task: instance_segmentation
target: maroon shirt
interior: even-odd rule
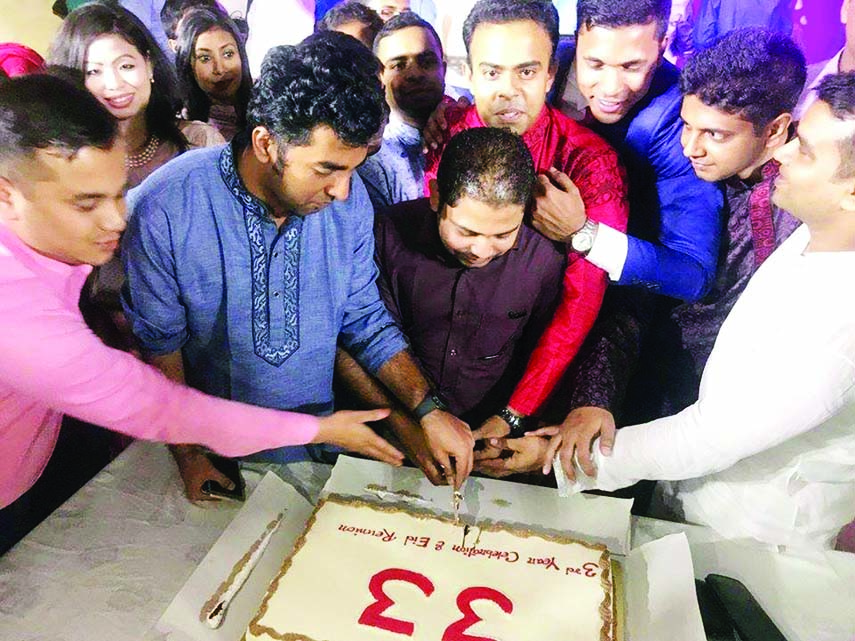
[[[428,198],[396,204],[377,215],[375,222],[376,258],[381,275],[378,284],[388,308],[399,322],[424,370],[453,413],[474,426],[505,406],[528,361],[536,342],[550,321],[560,294],[565,262],[564,248],[548,240],[526,225],[522,225],[513,249],[481,268],[466,268],[450,255],[439,238],[437,214],[431,210]]]

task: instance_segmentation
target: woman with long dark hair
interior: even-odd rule
[[[188,123],[177,120],[180,102],[174,71],[151,35],[135,15],[117,4],[93,1],[72,11],[64,21],[52,44],[48,57],[49,64],[69,68],[83,73],[85,87],[119,120],[120,136],[126,147],[129,186],[134,187],[158,167],[189,148],[224,142],[213,127],[200,123]]]
[[[180,20],[177,33],[176,65],[184,106],[184,114],[188,119],[205,121],[217,128],[226,139],[230,140],[245,124],[246,110],[252,85],[244,44],[240,33],[234,22],[224,12],[206,7],[197,7],[187,11]]]

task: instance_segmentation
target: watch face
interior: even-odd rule
[[[593,240],[592,235],[586,230],[582,230],[574,235],[571,240],[571,245],[574,251],[582,253],[589,252],[593,244]]]

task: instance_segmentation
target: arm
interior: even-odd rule
[[[406,410],[412,412],[432,390],[406,346],[406,341],[380,297],[377,282],[378,270],[374,261],[374,235],[371,216],[364,216],[358,221],[357,240],[352,270],[352,283],[339,336],[342,347],[371,374],[376,376]],[[471,472],[473,441],[468,425],[446,412],[435,409],[420,420],[432,456],[444,468],[447,475],[454,473],[456,486],[460,485]],[[366,202],[360,205],[357,201],[357,206],[370,209]]]
[[[698,300],[707,292],[715,277],[724,200],[718,184],[704,182],[696,176],[688,160],[683,156],[680,142],[681,124],[678,99],[658,122],[648,144],[644,150],[655,173],[658,204],[658,221],[646,221],[655,229],[656,243],[601,228],[588,259],[606,269],[618,284],[641,286],[661,294],[688,301]],[[602,263],[601,256],[609,240],[625,246],[625,260],[620,268]],[[651,212],[638,211],[641,216],[653,216]]]
[[[576,489],[588,489],[589,485],[608,490],[627,486],[641,479],[678,480],[705,476],[725,469],[745,458],[764,451],[815,428],[855,401],[855,365],[844,355],[809,341],[797,347],[793,342],[785,349],[746,354],[723,371],[721,362],[712,380],[704,380],[704,393],[699,401],[676,415],[622,429],[617,436],[612,457],[604,458],[595,448],[594,457],[598,472],[596,481],[583,476]]]
[[[360,407],[367,409],[382,408],[392,408],[385,422],[399,440],[410,459],[415,462],[433,484],[438,485],[446,482],[430,452],[424,433],[418,422],[403,409],[377,380],[371,376],[346,352],[339,348],[336,354],[335,372],[336,378],[355,399]]]
[[[601,269],[577,254],[570,252],[564,277],[562,297],[553,318],[530,358],[527,368],[509,403],[509,408],[523,415],[530,415],[536,412],[551,393],[581,347],[600,310],[607,283],[606,274]],[[576,228],[581,227],[585,217],[620,230],[626,230],[628,209],[625,175],[614,152],[604,142],[599,141],[600,147],[581,154],[570,169],[572,176],[540,177],[545,190],[537,199],[537,213],[551,219],[562,217],[570,210],[582,208],[582,221]]]

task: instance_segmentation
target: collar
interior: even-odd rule
[[[384,139],[394,139],[406,146],[410,146],[417,145],[421,150],[422,138],[421,131],[417,128],[407,123],[396,113],[391,112],[383,136]]]
[[[12,230],[0,222],[0,258],[4,255],[11,255],[21,264],[45,282],[62,297],[68,292],[74,297],[79,297],[79,290],[86,278],[92,271],[92,266],[87,264],[79,265],[73,265],[65,263],[41,254],[22,241]],[[76,293],[68,288],[70,284],[76,286]],[[76,306],[77,298],[70,302]]]
[[[842,49],[824,65],[809,87],[810,90],[815,90],[826,75],[838,74],[843,51]]]
[[[268,206],[260,199],[248,191],[237,170],[237,164],[235,160],[235,142],[233,141],[224,147],[219,158],[219,169],[221,177],[229,190],[241,205],[246,213],[267,219],[271,218]]]

